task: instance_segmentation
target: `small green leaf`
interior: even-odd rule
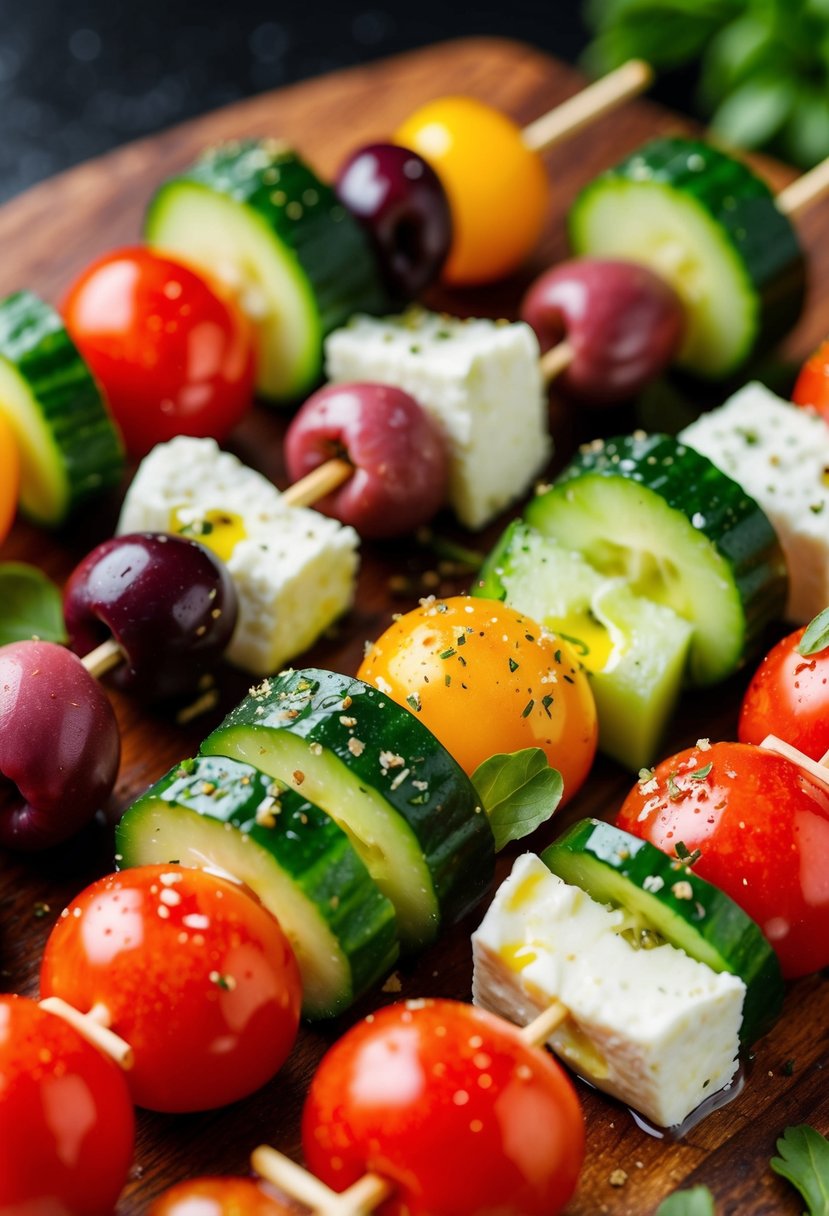
[[[39,569],[24,563],[8,562],[0,564],[0,645],[34,638],[61,643],[67,641],[62,612],[61,592]]]
[[[777,1142],[777,1149],[780,1156],[772,1158],[770,1164],[772,1169],[787,1180],[799,1191],[809,1208],[808,1216],[829,1216],[829,1142],[813,1128],[807,1125],[788,1126]]]
[[[729,142],[748,148],[755,148],[768,142],[783,126],[791,112],[796,100],[796,89],[791,81],[769,73],[749,78],[731,92],[713,114],[710,125],[712,131]]]
[[[797,652],[804,657],[821,652],[829,646],[829,606],[812,620],[806,629],[797,648]]]
[[[655,1216],[715,1216],[715,1210],[713,1197],[709,1189],[704,1186],[697,1186],[692,1188],[675,1192],[662,1202],[656,1211]]]
[[[549,765],[544,752],[539,748],[531,748],[508,754],[497,754],[484,761],[474,772],[472,780],[491,825],[495,839],[496,852],[501,849],[510,841],[523,838],[551,817],[561,798],[564,783],[560,773]]]

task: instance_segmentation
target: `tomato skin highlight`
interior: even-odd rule
[[[134,1113],[127,1086],[120,1068],[80,1036],[70,1025],[24,997],[0,995],[0,1211],[22,1216],[110,1216],[127,1178],[134,1152]]]
[[[334,1189],[342,1191],[369,1170],[393,1181],[395,1193],[375,1210],[381,1216],[553,1216],[562,1210],[575,1190],[584,1154],[584,1127],[579,1102],[563,1070],[547,1052],[525,1045],[517,1029],[496,1016],[461,1002],[428,999],[390,1005],[355,1026],[327,1052],[314,1076],[303,1113],[302,1139],[308,1167]]]
[[[356,675],[381,690],[419,717],[470,776],[491,755],[540,746],[551,764],[561,772],[564,782],[563,804],[574,795],[586,777],[595,755],[598,731],[595,704],[589,682],[569,647],[529,618],[498,601],[462,596],[427,602],[396,620],[371,646]]]
[[[70,335],[102,387],[131,457],[140,458],[154,446],[179,434],[224,440],[252,403],[255,368],[253,328],[238,307],[188,266],[141,247],[116,250],[95,261],[70,288],[62,309]]]
[[[293,1206],[289,1208],[266,1192],[265,1185],[250,1179],[206,1177],[177,1184],[157,1199],[149,1210],[147,1216],[296,1216],[297,1208]]]
[[[672,854],[680,843],[690,852],[701,850],[692,870],[725,892],[754,919],[778,955],[784,977],[790,979],[819,970],[829,964],[829,869],[825,863],[829,848],[829,795],[807,780],[793,764],[774,753],[748,744],[723,742],[688,749],[662,762],[655,770],[655,789],[649,779],[636,784],[617,815],[618,826]]]
[[[798,653],[797,648],[806,630],[806,625],[783,638],[763,659],[751,681],[742,702],[738,730],[740,742],[761,744],[767,735],[774,734],[818,762],[829,749],[829,647],[806,657]]]
[[[301,985],[294,954],[275,918],[240,887],[201,871],[173,865],[140,867],[102,878],[84,890],[61,915],[47,943],[41,970],[41,993],[59,996],[85,1013],[98,1003],[109,1010],[111,1028],[133,1047],[136,1062],[126,1077],[135,1103],[150,1109],[173,1112],[195,1111],[224,1105],[247,1095],[271,1078],[287,1057],[295,1038],[300,1013]]]

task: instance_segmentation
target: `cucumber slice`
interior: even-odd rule
[[[582,190],[569,212],[570,243],[577,254],[624,257],[647,265],[670,282],[686,304],[688,324],[679,362],[692,373],[711,378],[729,376],[755,352],[778,340],[795,322],[803,306],[805,279],[804,259],[791,221],[778,210],[769,187],[744,164],[699,140],[666,137],[649,143]]]
[[[0,301],[0,409],[9,421],[19,446],[21,459],[20,506],[35,523],[51,527],[61,524],[77,505],[119,482],[125,465],[121,438],[94,380],[55,310],[30,292],[19,292]]]
[[[344,834],[326,814],[295,792],[279,788],[273,780],[250,766],[223,758],[200,757],[175,767],[125,811],[116,831],[116,847],[121,867],[174,861],[216,872],[246,884],[278,919],[292,945],[302,977],[303,1013],[312,1019],[337,1015],[390,968],[398,954],[395,914],[391,903],[381,894]]]
[[[634,594],[622,578],[609,578],[593,569],[580,553],[564,549],[556,540],[542,535],[518,519],[510,525],[484,565],[473,594],[500,599],[537,620],[570,643],[588,673],[598,712],[600,749],[634,772],[653,762],[679,696],[693,630],[692,626],[669,608]]]
[[[396,908],[400,944],[409,950],[423,945],[435,937],[442,921],[457,919],[482,897],[493,877],[494,845],[490,824],[465,773],[431,733],[406,710],[364,682],[318,669],[283,672],[256,688],[202,744],[202,753],[229,756],[242,760],[298,790],[323,809],[344,829],[375,882]]]
[[[607,575],[624,577],[633,592],[670,608],[693,626],[687,676],[692,684],[706,685],[726,678],[745,660],[769,623],[783,612],[787,583],[785,559],[774,529],[757,503],[711,462],[669,436],[637,434],[596,442],[581,450],[552,486],[532,500],[524,514],[528,524],[583,554],[593,567]]]
[[[257,388],[263,397],[278,403],[290,402],[311,390],[322,377],[324,337],[356,312],[381,313],[390,307],[365,233],[332,192],[294,152],[278,141],[250,141],[227,144],[211,151],[180,176],[164,183],[151,201],[145,224],[145,237],[151,245],[186,260],[239,290],[240,300],[256,323],[260,340]]]
[[[776,956],[754,921],[726,895],[650,843],[594,818],[580,821],[540,855],[550,870],[569,884],[577,886],[598,902],[613,904],[631,915],[631,937],[645,946],[653,933],[717,972],[728,972],[739,977],[747,986],[740,1039],[748,1045],[765,1033],[780,1013],[785,989]]]

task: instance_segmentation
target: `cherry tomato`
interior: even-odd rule
[[[12,427],[1,412],[0,414],[0,545],[4,541],[10,530],[16,513],[20,477],[20,461],[19,450]]]
[[[126,1076],[137,1105],[164,1111],[192,1111],[228,1104],[254,1091],[276,1073],[293,1045],[298,1024],[301,993],[299,974],[293,953],[275,918],[240,888],[209,873],[174,866],[146,866],[104,877],[85,889],[62,914],[47,943],[41,971],[42,995],[57,995],[85,1013],[100,1004],[108,1011],[110,1027],[133,1047],[136,1063]]]
[[[511,273],[520,265],[538,241],[548,208],[549,186],[546,170],[540,157],[524,145],[520,128],[502,113],[473,98],[456,96],[435,100],[416,110],[395,133],[394,142],[416,151],[434,168],[447,194],[452,215],[453,243],[441,276],[451,284],[487,283]]]
[[[806,779],[795,765],[773,753],[747,744],[723,742],[683,751],[659,764],[653,778],[640,780],[625,800],[617,820],[618,826],[672,854],[680,844],[693,854],[698,849],[701,855],[691,868],[737,902],[755,920],[777,953],[784,976],[791,979],[829,965],[829,871],[825,862],[829,851],[829,796]]]
[[[145,248],[126,248],[106,255],[92,264],[71,287],[63,306],[67,329],[104,390],[113,413],[123,433],[128,453],[140,458],[156,444],[181,434],[222,440],[247,411],[252,399],[255,367],[252,327],[237,307],[188,267]]]
[[[829,339],[827,338],[805,362],[797,378],[792,395],[793,402],[798,405],[811,406],[829,422]]]
[[[547,1052],[525,1044],[516,1028],[483,1010],[449,1000],[420,1000],[390,1005],[352,1028],[324,1057],[313,1080],[303,1114],[302,1133],[304,1154],[311,1170],[336,1190],[342,1191],[370,1170],[395,1183],[394,1194],[376,1210],[379,1216],[471,1216],[496,1213],[500,1216],[556,1216],[574,1193],[584,1154],[584,1127],[578,1100],[562,1069]]]
[[[208,1177],[180,1183],[164,1193],[149,1209],[148,1216],[295,1216],[297,1208],[287,1206],[268,1193],[265,1185],[250,1179]]]
[[[489,756],[537,746],[545,751],[550,764],[561,772],[564,782],[564,801],[573,796],[586,777],[596,752],[597,720],[594,700],[587,678],[568,646],[535,622],[500,602],[472,597],[427,602],[396,620],[370,648],[357,674],[410,710],[431,730],[469,775]]]
[[[0,997],[0,1212],[22,1216],[110,1216],[132,1164],[134,1144],[134,1111],[121,1069],[79,1035],[67,1022],[41,1009],[34,1001],[8,995]]]
[[[806,656],[801,655],[797,648],[806,630],[806,625],[785,637],[766,655],[752,679],[742,703],[738,732],[741,742],[759,744],[771,733],[789,743],[813,759],[820,760],[829,749],[829,648]]]

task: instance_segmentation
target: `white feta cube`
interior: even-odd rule
[[[148,530],[188,535],[211,547],[225,562],[239,594],[239,619],[226,656],[230,661],[256,675],[268,675],[305,650],[353,603],[359,538],[353,529],[308,508],[285,505],[275,485],[228,453],[220,450],[214,440],[180,437],[155,447],[141,463],[125,499],[118,525],[118,533]]]
[[[549,1038],[549,1046],[581,1075],[664,1128],[681,1123],[705,1098],[730,1083],[736,1071],[745,984],[732,974],[719,974],[667,943],[648,949],[636,949],[621,933],[625,913],[597,903],[583,891],[552,874],[538,857],[528,854],[519,857],[472,939],[474,962],[473,998],[476,1003],[523,1025],[558,999],[570,1013]]]
[[[407,392],[437,420],[447,440],[450,459],[449,502],[462,524],[473,529],[482,527],[528,490],[551,453],[546,397],[539,366],[540,351],[533,330],[524,323],[504,323],[483,319],[460,320],[416,309],[399,316],[383,319],[359,316],[327,338],[325,345],[327,376],[334,381],[370,381],[391,384]]]
[[[790,578],[786,615],[793,622],[801,623],[812,619],[829,604],[829,427],[822,417],[780,398],[756,381],[737,392],[720,407],[704,415],[684,429],[679,437],[683,442],[704,455],[735,481],[761,506],[777,530],[786,558]]]

